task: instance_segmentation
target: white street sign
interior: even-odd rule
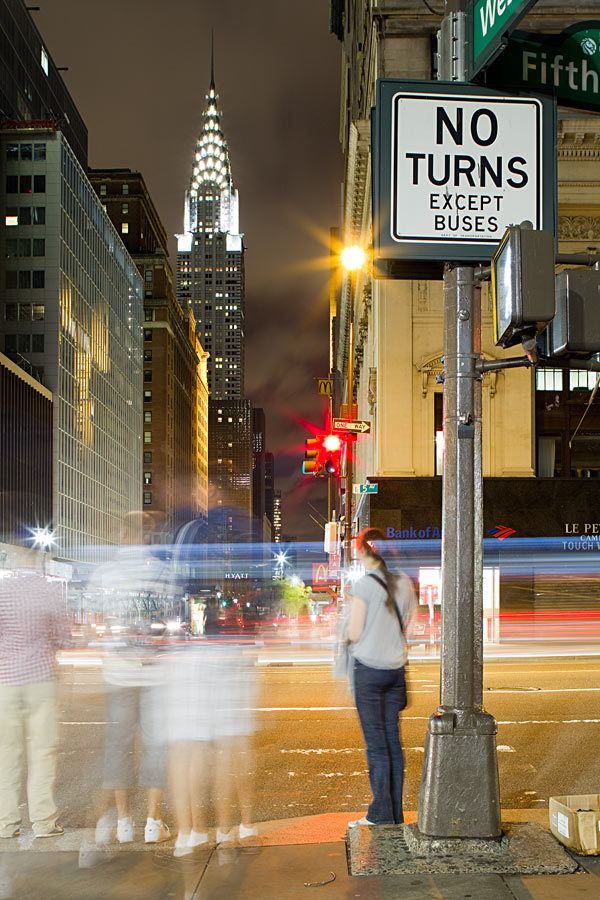
[[[537,230],[543,227],[543,179],[552,175],[543,171],[542,135],[542,102],[534,97],[477,96],[475,88],[473,94],[397,92],[392,103],[391,240],[400,243],[473,243],[497,244],[508,225],[530,220]]]

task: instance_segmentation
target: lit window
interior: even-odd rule
[[[122,222],[121,225],[121,233],[124,234],[128,234],[129,230],[129,224],[126,222]]]
[[[586,370],[570,370],[569,375],[569,384],[570,390],[578,389],[587,389],[592,390],[596,385],[598,373]]]
[[[5,226],[19,226],[19,219],[18,212],[17,208],[7,208],[5,216]]]
[[[144,393],[144,402],[151,402],[152,400],[152,391],[150,390],[145,390]]]
[[[122,214],[128,214],[128,203],[122,203]]]
[[[126,183],[125,182],[122,186],[122,194],[124,195],[128,195],[129,193],[129,185]]]
[[[143,495],[143,501],[145,505],[151,504],[152,502],[152,493],[150,492],[144,492]]]
[[[150,431],[144,431],[144,443],[147,444],[152,443],[152,432]]]
[[[106,184],[101,184],[100,187],[100,196],[103,197],[107,195],[107,188]]]
[[[542,391],[561,391],[563,388],[563,373],[561,369],[539,368],[536,371],[536,389]]]
[[[150,472],[144,472],[144,484],[149,486],[152,482],[152,473]]]
[[[41,58],[40,60],[41,66],[47,77],[49,73],[49,58],[46,50],[42,45],[41,50]]]
[[[152,422],[152,411],[148,411],[150,410],[144,412],[144,423],[147,424],[151,424]]]

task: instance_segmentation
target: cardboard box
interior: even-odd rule
[[[583,855],[600,855],[600,794],[587,794],[585,795],[568,795],[549,798],[549,807],[550,829],[555,838],[567,847],[577,853]]]

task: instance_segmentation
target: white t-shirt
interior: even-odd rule
[[[353,657],[364,665],[378,669],[395,669],[404,666],[407,660],[407,643],[396,614],[386,607],[387,591],[381,582],[385,582],[385,575],[382,569],[377,569],[375,576],[365,575],[352,586],[351,593],[365,602],[367,609],[363,633],[353,646]],[[412,583],[406,574],[401,573],[392,575],[396,585],[395,598],[397,607],[401,615],[406,631],[416,604],[416,600]]]

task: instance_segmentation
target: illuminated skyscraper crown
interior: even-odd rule
[[[186,200],[186,216],[185,231],[193,233],[204,230],[208,224],[205,218],[207,210],[200,216],[202,198],[208,194],[219,201],[214,210],[214,220],[209,224],[221,231],[235,234],[239,233],[237,193],[233,187],[227,143],[220,122],[220,113],[217,105],[218,101],[211,64],[211,82],[208,95],[206,95],[207,106],[203,114],[204,123],[201,135],[197,142],[192,174]]]

